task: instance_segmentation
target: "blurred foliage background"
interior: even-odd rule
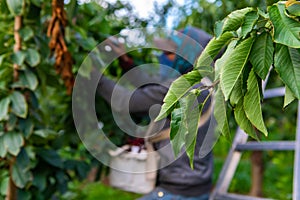
[[[20,0],[0,0],[0,200],[5,198],[10,192],[15,192],[18,199],[117,199],[121,196],[125,199],[134,199],[137,195],[115,190],[106,186],[106,176],[108,169],[96,160],[86,151],[77,134],[73,122],[71,110],[71,96],[67,94],[65,86],[62,80],[56,72],[54,67],[55,59],[48,46],[50,40],[46,33],[51,16],[51,1],[41,0],[21,0],[23,6],[20,13],[12,13],[7,2],[16,2]],[[135,9],[131,1],[117,1],[89,0],[85,1],[65,0],[65,9],[67,16],[67,25],[65,29],[65,41],[73,60],[72,72],[76,75],[81,64],[89,52],[99,43],[109,36],[117,34],[122,30],[127,28],[152,27],[165,27],[177,29],[190,25],[203,29],[212,34],[215,22],[222,19],[232,11],[249,6],[265,8],[276,1],[270,0],[188,0],[183,2],[174,0],[155,1],[153,11],[146,17],[142,17]],[[280,199],[292,199],[292,176],[293,152],[274,152],[270,151],[263,154],[264,164],[265,169],[263,195],[269,197]],[[296,111],[297,107],[295,102],[286,109],[282,110],[283,98],[268,99],[263,103],[264,115],[270,134],[269,138],[262,138],[262,140],[295,140]],[[124,143],[125,135],[114,122],[108,105],[100,98],[96,98],[98,115],[104,125],[104,130],[117,145]],[[229,191],[244,194],[248,193],[251,186],[250,154],[245,152]],[[214,148],[215,163],[214,182],[216,180],[232,142],[221,137]],[[22,41],[20,51],[14,51],[15,39],[14,25],[16,16],[22,16],[22,25],[19,31]],[[148,62],[156,58],[149,55],[150,50],[131,52],[138,62]],[[110,67],[109,74],[117,78],[122,74],[117,62]],[[281,81],[276,77],[271,75],[269,87],[282,86]],[[14,64],[18,63],[19,80],[14,80]],[[232,135],[237,127],[232,121]]]

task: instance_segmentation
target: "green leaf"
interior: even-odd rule
[[[32,4],[33,3],[35,6],[40,7],[41,7],[42,0],[30,0]]]
[[[93,70],[93,66],[92,55],[94,52],[92,52],[91,51],[90,56],[86,57],[79,70],[78,73],[79,74],[83,77],[85,77],[89,79],[90,79],[92,68]]]
[[[198,105],[197,96],[200,94],[197,95],[191,91],[184,99],[186,100],[184,111],[185,120],[187,125],[187,131],[185,137],[185,144],[187,156],[189,157],[190,163],[191,168],[193,169],[193,166],[194,154],[196,142],[198,130],[198,125],[202,111],[203,107],[203,103],[202,103]]]
[[[22,15],[24,11],[25,1],[26,0],[6,0],[7,5],[11,13],[16,16],[21,15]]]
[[[195,84],[200,82],[202,77],[201,77],[200,73],[196,70],[195,70],[181,76],[172,83],[164,99],[164,103],[161,108],[159,115],[157,116],[155,120],[157,121],[162,119],[168,116],[174,108],[175,105]]]
[[[12,174],[12,178],[17,187],[22,188],[24,188],[29,182],[33,180],[33,177],[30,171],[29,172],[30,166],[30,162],[27,154],[25,150],[22,150],[20,154],[18,156],[14,165],[13,166]]]
[[[55,139],[58,135],[58,133],[50,129],[42,129],[34,131],[34,134],[39,136],[41,137],[49,140],[50,139]]]
[[[253,38],[250,37],[243,41],[234,49],[229,58],[225,61],[224,65],[221,70],[220,83],[226,101],[228,100],[233,88],[241,75],[246,64],[250,53],[253,42]]]
[[[201,66],[201,68],[197,69],[199,73],[200,73],[202,77],[206,77],[210,80],[213,80],[215,75],[215,72],[213,67],[211,66]]]
[[[252,12],[248,12],[245,17],[245,20],[241,28],[241,32],[244,39],[245,38],[247,34],[251,32],[259,17],[258,12],[256,11],[250,11]]]
[[[20,151],[22,146],[24,145],[24,138],[23,138],[21,133],[9,132],[8,132],[4,134],[4,143],[6,148],[8,152],[15,156],[17,156],[18,155]]]
[[[11,100],[7,97],[8,98],[5,98],[1,100],[0,101],[0,121],[4,120],[8,118],[8,112],[10,101]]]
[[[39,171],[34,173],[33,185],[37,187],[40,191],[43,191],[47,186],[47,172],[43,171]]]
[[[273,44],[272,38],[270,34],[266,32],[264,32],[256,38],[254,43],[249,57],[250,61],[253,66],[255,72],[257,73],[260,78],[264,80],[266,77],[273,62],[274,47]]]
[[[14,53],[13,53],[11,57],[11,58],[13,62],[14,63],[18,65],[22,65],[24,62],[26,55],[23,51],[18,51]]]
[[[16,159],[17,164],[23,167],[21,168],[25,171],[29,171],[31,167],[31,163],[28,155],[25,149],[23,148],[22,148]]]
[[[216,36],[218,38],[225,32],[230,31],[234,31],[238,29],[243,23],[245,18],[245,16],[248,12],[253,11],[253,8],[252,8],[249,7],[234,11],[227,16],[222,22],[223,22],[223,24],[219,23],[218,26]],[[220,28],[221,26],[222,28],[222,29]],[[222,31],[219,30],[221,29]]]
[[[2,80],[4,80],[8,81],[12,79],[13,75],[13,69],[10,64],[9,66],[6,65],[2,65],[0,68],[0,76]]]
[[[231,41],[231,39],[236,35],[232,32],[228,32],[226,33],[225,33],[219,38],[218,39],[214,37],[214,38],[210,40],[210,41],[202,52],[198,59],[197,58],[197,63],[195,67],[197,69],[201,69],[202,66],[210,66],[214,59],[225,45]]]
[[[230,96],[230,103],[233,107],[234,106],[242,99],[244,95],[243,94],[243,82],[242,77],[240,77],[234,87]]]
[[[26,119],[19,119],[19,128],[22,133],[23,133],[24,137],[28,139],[33,131],[34,126],[33,122],[29,119],[28,118]]]
[[[219,79],[220,77],[220,72],[223,70],[220,70],[224,67],[224,63],[229,59],[227,58],[230,58],[235,47],[237,43],[237,40],[232,40],[229,44],[226,50],[222,56],[222,57],[217,60],[215,64],[215,79],[214,79],[215,81]]]
[[[218,37],[222,34],[222,32],[224,21],[217,21],[215,24],[214,29],[215,37],[219,38]]]
[[[296,98],[300,99],[300,54],[299,49],[287,48],[289,47],[282,45],[278,44],[276,45],[274,63],[275,69],[284,83],[293,93]]]
[[[22,118],[26,118],[28,111],[28,105],[26,101],[24,96],[19,92],[17,91],[15,91],[9,96],[12,103],[12,112],[14,112],[17,116]]]
[[[284,105],[283,107],[285,108],[286,107],[292,102],[295,100],[295,97],[289,88],[286,86],[285,89]]]
[[[286,9],[290,15],[297,16],[299,17],[300,15],[300,2],[295,2],[295,3],[287,7]]]
[[[89,38],[79,38],[77,41],[80,46],[83,47],[84,50],[90,51],[92,50],[97,46],[98,42],[92,37],[87,37]]]
[[[285,5],[281,4],[276,4],[278,5],[274,5],[269,8],[269,15],[274,27],[274,41],[277,43],[283,44],[290,47],[296,48],[300,48],[300,38],[299,34],[300,30],[300,23],[293,19],[288,17],[285,13]]]
[[[262,17],[266,19],[269,19],[269,14],[259,8],[257,8],[258,10],[258,14]]]
[[[250,122],[261,132],[266,136],[268,135],[268,132],[265,126],[262,114],[261,105],[260,92],[258,82],[255,74],[253,69],[252,69],[249,75],[247,83],[247,91],[244,98],[244,105],[245,113]]]
[[[202,112],[203,104],[198,105],[197,97],[200,93],[201,90],[195,89],[190,91],[187,95],[180,100],[180,108],[175,109],[171,114],[171,129],[170,136],[171,142],[175,156],[176,158],[181,151],[181,150],[184,145],[186,148],[186,152],[189,158],[191,167],[193,169],[194,150],[195,150],[196,139],[198,131],[198,126],[200,115]]]
[[[215,96],[215,100],[214,115],[217,122],[217,130],[221,132],[222,134],[228,138],[230,138],[230,133],[229,120],[228,122],[229,117],[227,113],[227,104],[226,104],[224,96],[220,88],[219,88],[216,93]]]
[[[37,50],[29,48],[29,49],[26,50],[26,56],[25,61],[32,67],[33,67],[37,66],[40,62],[41,60],[40,55]]]
[[[7,153],[7,149],[5,145],[4,136],[5,135],[1,135],[0,138],[0,157],[3,158],[5,157]]]
[[[60,157],[56,151],[48,149],[39,149],[37,153],[39,156],[49,164],[56,167],[61,168],[63,167],[63,163]]]
[[[175,157],[177,157],[185,143],[185,136],[187,132],[186,121],[184,121],[184,117],[183,115],[184,109],[185,108],[181,107],[173,110],[171,114],[171,121],[170,128],[171,126],[170,133],[170,140],[173,150]]]
[[[28,200],[29,200],[33,199],[32,194],[30,191],[24,190],[18,190],[17,197],[17,199]]]
[[[9,178],[8,176],[3,178],[3,176],[1,181],[0,179],[0,193],[2,196],[6,196],[9,184]]]
[[[22,39],[22,40],[27,41],[33,37],[34,36],[34,32],[33,31],[29,26],[26,26],[22,28],[19,32]]]
[[[0,56],[0,66],[1,66],[4,60],[8,55],[9,54],[3,54],[1,55]]]
[[[251,123],[247,117],[245,113],[243,103],[243,99],[241,99],[239,103],[236,106],[234,110],[234,116],[237,123],[240,127],[243,130],[249,135],[253,138],[258,140],[258,138],[255,130]]]
[[[36,76],[33,72],[29,70],[24,70],[26,71],[20,71],[19,75],[19,79],[18,82],[12,84],[12,87],[15,88],[27,88],[31,90],[35,90],[37,88],[38,84],[38,80]]]

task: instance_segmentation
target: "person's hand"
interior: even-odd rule
[[[117,39],[117,38],[113,36],[108,38],[107,43],[117,55],[120,55],[119,59],[120,59],[125,62],[126,62],[130,59],[129,58],[126,53],[126,49],[124,43],[125,42],[119,42],[121,41]]]

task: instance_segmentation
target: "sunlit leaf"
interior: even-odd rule
[[[215,23],[214,30],[215,36],[218,37],[221,35],[223,30],[222,31],[224,22],[222,21],[218,21]]]
[[[237,41],[238,40],[232,40],[229,44],[226,50],[223,54],[222,57],[217,60],[215,64],[215,79],[214,79],[215,81],[219,79],[220,78],[220,74],[222,70],[220,70],[224,67],[224,63],[229,59],[227,58],[230,58],[233,51],[236,45]]]
[[[228,100],[233,88],[241,75],[246,64],[250,53],[253,42],[253,38],[250,37],[243,41],[239,44],[237,46],[233,51],[229,58],[225,61],[224,65],[221,70],[220,83],[226,101]]]
[[[272,38],[270,34],[266,32],[264,32],[256,38],[254,43],[249,57],[250,61],[253,66],[254,70],[259,76],[261,78],[264,80],[266,77],[273,62],[274,47],[273,44]]]
[[[23,138],[21,133],[9,132],[8,132],[4,134],[4,143],[6,148],[8,152],[15,156],[17,156],[18,155],[20,151],[22,146],[24,145],[24,138]]]
[[[223,21],[219,23],[217,28],[216,37],[218,38],[225,32],[230,31],[234,31],[238,29],[243,23],[245,18],[245,16],[248,12],[253,11],[253,8],[252,8],[249,7],[234,11],[227,16]]]
[[[230,138],[230,132],[229,123],[228,121],[229,117],[227,113],[227,103],[226,105],[225,99],[222,92],[220,88],[219,88],[216,93],[215,96],[215,100],[214,115],[217,122],[217,130],[221,132],[222,134],[228,138]]]
[[[300,15],[300,2],[295,2],[295,3],[287,7],[286,9],[290,15],[297,16],[299,17]]]
[[[24,11],[25,1],[26,0],[6,0],[7,5],[11,13],[16,16],[21,15],[22,15]]]
[[[286,107],[296,99],[295,97],[289,88],[286,86],[285,89],[284,104],[283,108],[284,106],[284,108]]]
[[[234,87],[230,96],[230,104],[233,106],[237,104],[238,104],[238,103],[241,99],[242,97],[243,99],[243,81],[241,77],[240,77],[238,81],[236,83]]]
[[[247,117],[245,113],[243,103],[243,99],[241,99],[239,103],[235,106],[234,111],[234,116],[237,123],[240,127],[243,130],[250,136],[254,138],[254,139],[258,139],[256,132],[252,124]]]
[[[164,103],[162,106],[159,114],[155,120],[157,121],[162,119],[166,117],[174,109],[174,105],[179,101],[179,99],[183,97],[195,84],[200,82],[202,77],[201,77],[200,73],[196,70],[195,70],[181,76],[172,83],[164,99]]]
[[[262,114],[261,105],[260,92],[258,82],[255,74],[253,70],[252,68],[247,81],[247,91],[244,98],[244,108],[246,116],[255,127],[266,136],[268,135],[268,132],[265,126]]]
[[[226,33],[225,33],[219,38],[218,39],[214,37],[214,38],[210,40],[210,41],[202,52],[197,61],[197,63],[195,67],[197,69],[201,69],[201,66],[210,66],[214,59],[225,45],[228,44],[235,35],[233,32],[228,32]]]
[[[294,48],[300,48],[300,34],[299,36],[300,28],[300,23],[293,19],[288,17],[285,13],[285,5],[281,4],[276,4],[278,5],[274,5],[269,8],[269,15],[274,27],[274,41],[277,43],[283,44]]]
[[[175,157],[177,157],[185,143],[185,136],[187,131],[186,122],[187,121],[184,121],[183,111],[184,112],[183,107],[181,107],[173,110],[171,114],[171,121],[170,128],[171,126],[170,135],[170,139],[173,150]]]
[[[0,193],[3,197],[4,196],[8,193],[7,192],[9,184],[9,177],[7,176],[5,177],[3,177],[1,181],[0,179]]]
[[[300,99],[300,51],[299,49],[287,48],[289,47],[283,45],[277,44],[276,47],[275,51],[274,66],[280,77],[289,89],[293,92],[294,96]]]
[[[247,34],[251,32],[253,28],[259,17],[258,13],[256,12],[258,11],[251,11],[246,14],[244,22],[242,26],[241,25],[241,29],[242,37],[246,37]]]
[[[185,137],[185,142],[186,152],[189,158],[191,167],[193,170],[194,164],[193,166],[194,154],[198,130],[198,126],[203,107],[203,103],[198,104],[197,99],[198,93],[196,96],[196,94],[191,92],[190,94],[185,97],[186,103],[186,108],[184,108],[184,115],[186,120],[187,130]]]
[[[4,60],[8,55],[9,54],[3,54],[1,55],[0,56],[0,66],[1,66]]]

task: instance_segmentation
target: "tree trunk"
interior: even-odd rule
[[[14,183],[12,179],[12,168],[14,164],[14,162],[11,162],[9,167],[10,169],[9,168],[10,173],[9,182],[7,193],[7,195],[5,200],[17,200],[17,188]]]
[[[14,25],[14,40],[15,38],[14,52],[19,52],[17,51],[21,50],[21,37],[19,32],[22,26],[22,17],[20,16],[15,16]],[[13,66],[13,71],[14,69],[13,74],[14,80],[15,82],[18,81],[18,71],[19,67],[18,64],[14,63]]]
[[[250,193],[251,196],[261,197],[262,196],[263,178],[264,167],[263,166],[263,152],[261,151],[253,151],[251,155],[251,163],[252,177],[251,175],[252,181],[252,185]]]
[[[90,182],[95,182],[96,180],[99,169],[99,167],[97,166],[93,166],[89,172],[87,176],[87,181]]]

